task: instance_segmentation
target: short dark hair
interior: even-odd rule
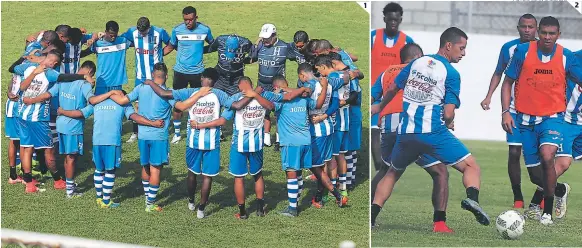
[[[140,17],[137,22],[136,29],[141,32],[146,31],[149,27],[150,29],[150,22],[148,18],[146,17]]]
[[[94,75],[96,71],[96,66],[94,62],[90,60],[88,60],[82,63],[81,68],[86,68],[90,69],[92,75]]]
[[[295,43],[302,42],[306,43],[307,42],[309,41],[309,37],[307,33],[304,31],[300,30],[295,33],[293,39]]]
[[[546,16],[541,19],[539,23],[539,28],[541,28],[543,26],[556,26],[558,29],[559,32],[560,28],[559,20],[554,17],[550,16]]]
[[[68,36],[70,39],[69,43],[70,42],[72,44],[77,44],[81,42],[83,36],[82,31],[78,28],[72,28],[68,30]]]
[[[52,44],[57,40],[59,40],[58,37],[57,33],[54,31],[48,30],[50,31],[45,31],[43,34],[42,40],[48,42]]]
[[[532,14],[528,13],[527,13],[523,15],[519,18],[518,22],[519,22],[523,19],[533,19],[537,24],[537,19]]]
[[[274,82],[280,80],[287,82],[287,81],[285,77],[281,75],[277,75],[273,77],[272,80]]]
[[[106,23],[106,26],[105,31],[109,31],[118,32],[119,30],[119,26],[117,22],[112,20]]]
[[[218,71],[214,68],[210,67],[205,69],[204,70],[201,75],[201,77],[207,78],[211,80],[213,83],[217,81],[219,77],[219,75]]]
[[[385,5],[382,12],[384,15],[388,15],[386,14],[392,12],[396,12],[399,13],[402,17],[403,13],[403,8],[397,3],[392,2]]]
[[[401,63],[405,63],[405,61],[409,60],[417,55],[419,51],[421,56],[422,54],[423,56],[423,51],[421,47],[416,43],[408,43],[402,47],[400,51],[400,53]]]
[[[56,48],[55,50],[59,53],[61,53],[58,55],[63,55],[66,49],[66,44],[62,41],[60,39],[56,39],[52,44]]]
[[[461,38],[464,38],[468,40],[468,37],[465,32],[460,29],[456,27],[450,27],[443,32],[440,37],[440,48],[444,47],[447,42],[451,42],[451,43],[455,44],[461,40]]]
[[[314,63],[315,66],[319,66],[324,65],[331,68],[332,66],[333,68],[333,64],[330,56],[324,55],[320,55],[316,57]]]
[[[184,8],[182,12],[183,15],[193,14],[196,15],[197,13],[197,12],[195,8],[191,6],[188,6]]]
[[[327,40],[325,39],[321,39],[316,42],[316,49],[317,51],[321,50],[332,49],[334,48],[331,43]]]
[[[70,28],[72,28],[68,25],[62,24],[63,25],[59,25],[55,28],[55,32],[56,32],[68,37],[68,33]]]
[[[159,62],[154,65],[154,71],[163,71],[165,74],[166,76],[168,73],[168,69],[165,63],[161,62]]]
[[[250,77],[246,76],[243,76],[239,78],[237,82],[237,84],[240,84],[241,81],[248,81],[252,87],[253,83]]]
[[[307,73],[314,73],[314,69],[313,66],[307,63],[303,63],[298,66],[297,73],[300,74],[304,72]]]
[[[63,54],[61,52],[53,50],[52,50],[46,54],[48,55],[46,56],[50,55],[54,55],[58,57],[59,59],[59,64],[61,60],[62,62],[63,57]]]

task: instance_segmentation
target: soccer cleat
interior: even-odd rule
[[[319,209],[320,209],[323,207],[323,203],[322,201],[318,201],[317,202],[316,197],[312,197],[311,205],[316,208]]]
[[[97,205],[100,206],[103,204],[103,199],[101,198],[97,198],[96,201]]]
[[[67,194],[67,198],[69,199],[82,197],[81,196],[84,194],[80,192],[74,192],[70,194]]]
[[[567,198],[570,192],[571,188],[568,183],[564,183],[566,190],[566,191],[563,197],[556,197],[555,212],[556,218],[559,219],[563,218],[565,216],[567,209]]]
[[[62,189],[66,189],[66,181],[62,179],[59,180],[54,182],[54,189],[60,190]]]
[[[518,209],[523,209],[524,207],[524,202],[521,200],[518,200],[514,201],[514,203],[513,208]]]
[[[257,209],[256,214],[256,215],[260,217],[264,217],[266,215],[265,211],[265,207]]]
[[[453,230],[449,228],[446,224],[447,223],[443,221],[433,222],[433,232],[438,233],[453,233]]]
[[[275,142],[274,146],[274,150],[275,152],[279,152],[280,150],[280,143],[279,142]]]
[[[347,190],[340,190],[340,194],[343,196],[347,197],[348,195],[348,194]]]
[[[349,200],[347,196],[343,196],[343,194],[341,198],[338,202],[337,200],[336,202],[340,208],[341,208],[347,205],[348,201]]]
[[[132,133],[130,137],[126,142],[127,143],[132,143],[136,141],[138,137],[136,133]]]
[[[546,226],[553,225],[553,223],[552,216],[549,214],[545,213],[541,216],[540,221],[541,224]]]
[[[317,181],[317,177],[313,174],[312,174],[308,176],[307,175],[306,179],[312,181]]]
[[[280,213],[281,215],[289,217],[297,217],[298,215],[297,210],[290,209],[288,206],[287,208],[286,208],[282,211]]]
[[[116,203],[112,201],[109,202],[109,204],[105,204],[102,200],[99,203],[100,207],[103,208],[117,208],[121,205],[118,203]]]
[[[226,136],[225,138],[224,134],[221,133],[220,138],[220,142],[226,141]]]
[[[176,144],[181,140],[181,136],[177,135],[173,135],[175,136],[173,137],[171,142],[172,144]]]
[[[160,212],[162,211],[162,207],[158,206],[160,205],[150,204],[152,205],[147,205],[145,209],[146,212]]]
[[[9,184],[15,184],[22,183],[24,182],[22,178],[19,176],[18,175],[16,179],[9,178],[8,181]]]
[[[202,210],[197,210],[197,218],[199,219],[203,219],[205,216],[204,211]]]
[[[188,203],[188,209],[192,211],[195,211],[196,210],[195,203]]]
[[[525,210],[524,212],[524,216],[529,219],[536,220],[540,220],[542,215],[542,211],[540,205],[534,204],[530,204],[529,209]]]
[[[35,184],[31,182],[32,183],[27,183],[25,189],[25,193],[37,193],[46,191],[46,189],[42,189],[38,188]]]
[[[243,215],[239,214],[241,213],[237,213],[233,216],[235,216],[235,218],[240,219],[248,219],[248,215],[247,214]]]
[[[490,219],[489,217],[481,207],[478,202],[475,201],[471,199],[467,198],[462,201],[461,204],[462,209],[467,210],[473,213],[477,221],[481,224],[486,226],[490,224]]]

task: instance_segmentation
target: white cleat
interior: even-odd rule
[[[542,210],[539,205],[535,204],[534,205],[530,205],[529,209],[528,209],[524,211],[524,216],[528,219],[536,220],[540,220],[542,215]]]
[[[195,203],[188,203],[188,209],[192,211],[195,211],[196,210],[195,205]]]
[[[555,215],[557,219],[561,219],[561,218],[565,217],[565,216],[567,209],[567,198],[570,192],[571,188],[568,183],[564,183],[566,190],[566,192],[563,197],[556,197],[555,211]]]
[[[197,210],[197,218],[199,219],[203,219],[205,216],[204,211],[200,210]]]
[[[132,133],[130,137],[126,142],[127,143],[132,143],[136,141],[138,137],[136,133]]]
[[[181,136],[174,135],[174,136],[171,142],[172,144],[176,144],[181,140]]]
[[[540,219],[540,222],[541,224],[546,226],[553,225],[553,223],[552,216],[550,214],[544,213]]]

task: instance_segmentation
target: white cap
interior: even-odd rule
[[[262,26],[261,31],[259,34],[259,37],[264,38],[270,38],[272,34],[276,33],[276,28],[274,24],[267,23]]]

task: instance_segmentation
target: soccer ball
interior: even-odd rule
[[[496,220],[496,226],[497,230],[503,238],[512,240],[517,239],[523,234],[525,221],[524,217],[518,212],[514,210],[507,210],[499,215]]]

